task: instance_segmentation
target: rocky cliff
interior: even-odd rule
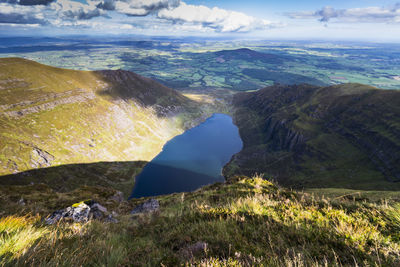
[[[282,183],[298,187],[309,187],[328,186],[372,189],[370,188],[392,189],[394,182],[400,182],[400,91],[384,90],[358,84],[345,84],[327,87],[304,85],[294,85],[290,86],[278,85],[265,88],[255,92],[237,94],[234,99],[235,111],[235,119],[244,143],[244,150],[236,155],[225,171],[228,174],[234,172],[250,174],[260,172],[273,177]]]

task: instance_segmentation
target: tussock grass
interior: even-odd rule
[[[46,235],[49,231],[45,228],[36,226],[37,222],[41,218],[28,216],[22,217],[8,216],[10,217],[0,218],[0,260],[5,263],[18,258],[25,253],[27,249],[33,245],[35,241],[41,238]]]
[[[270,182],[257,177],[236,177],[224,184],[215,184],[191,193],[175,194],[157,197],[161,206],[160,211],[152,214],[129,215],[129,210],[145,199],[140,199],[108,208],[119,212],[119,222],[115,224],[93,221],[86,224],[76,224],[62,223],[56,226],[42,226],[37,219],[31,221],[26,218],[24,229],[30,227],[42,234],[32,242],[26,243],[26,249],[13,253],[13,247],[8,247],[3,254],[1,263],[7,263],[18,266],[38,266],[42,265],[61,266],[161,266],[352,266],[398,266],[400,262],[399,205],[393,205],[386,202],[372,202],[343,198],[320,198],[310,194],[296,192],[281,188]],[[12,223],[4,224],[3,231],[11,233],[9,238],[20,239]],[[206,243],[206,248],[195,248],[198,243]]]
[[[396,203],[398,204],[393,205],[393,207],[387,211],[387,215],[390,220],[393,224],[395,226],[400,230],[400,203]]]

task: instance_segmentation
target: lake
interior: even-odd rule
[[[223,182],[222,169],[230,160],[233,155],[239,152],[242,148],[243,144],[239,134],[238,128],[234,125],[231,117],[225,114],[215,114],[204,122],[197,126],[172,139],[165,144],[162,151],[150,162],[146,165],[136,179],[131,198],[135,198],[182,192],[192,191],[205,185],[217,182]]]

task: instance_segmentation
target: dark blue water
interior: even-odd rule
[[[230,116],[223,114],[215,114],[201,124],[172,139],[163,147],[163,151],[144,167],[143,171],[136,177],[136,182],[132,193],[131,198],[137,198],[147,196],[152,196],[179,192],[192,191],[202,186],[213,183],[225,181],[221,173],[223,166],[227,164],[233,155],[239,152],[242,148],[242,141],[239,135],[238,128],[234,125]]]

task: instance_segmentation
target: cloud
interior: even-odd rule
[[[170,20],[176,23],[181,23],[200,24],[204,27],[208,28],[212,28],[220,32],[244,32],[256,29],[265,28],[273,25],[269,21],[257,19],[240,12],[230,11],[222,9],[216,7],[212,8],[200,5],[189,5],[183,2],[178,7],[171,9],[163,9],[158,12],[157,17],[163,19]]]
[[[297,19],[309,19],[316,18],[323,22],[327,22],[333,20],[342,22],[346,22],[387,23],[400,23],[400,3],[398,3],[393,6],[389,7],[371,7],[361,8],[341,9],[337,9],[328,6],[314,12],[296,12],[287,14],[289,17]]]
[[[18,0],[18,3],[21,5],[46,5],[56,0]]]
[[[49,9],[57,14],[58,18],[70,20],[86,20],[91,19],[95,17],[98,17],[104,14],[104,12],[96,7],[93,3],[89,2],[86,4],[81,4],[83,3],[67,0],[58,0],[49,5]]]
[[[4,3],[15,4],[30,6],[39,5],[46,5],[56,0],[3,0]]]
[[[134,30],[145,28],[163,31],[171,31],[218,32],[247,32],[258,29],[263,29],[278,26],[268,21],[256,18],[239,12],[222,9],[217,7],[211,8],[201,5],[190,5],[180,0],[86,0],[84,3],[73,0],[0,0],[8,2],[1,4],[0,13],[0,24],[29,24],[52,25],[58,27],[97,27],[100,19],[104,25],[108,24],[115,25],[117,18],[119,24],[125,24],[124,28],[128,30],[133,29],[125,25],[135,25]],[[83,23],[80,21],[86,21],[94,19],[96,23]],[[146,21],[142,20],[138,17],[146,17]],[[139,23],[143,23],[142,27]]]
[[[39,24],[43,25],[47,24],[47,20],[44,17],[42,12],[43,8],[42,7],[20,6],[13,5],[6,3],[0,3],[0,23],[7,24]]]
[[[89,0],[93,3],[99,8],[105,10],[114,11],[131,16],[145,16],[163,9],[170,9],[179,6],[181,0]]]

